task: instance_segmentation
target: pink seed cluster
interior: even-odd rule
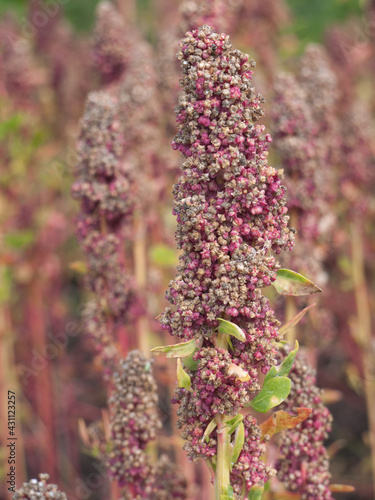
[[[115,332],[127,319],[135,300],[132,281],[124,272],[123,249],[124,225],[131,217],[135,203],[132,194],[132,176],[131,169],[124,159],[124,145],[123,132],[119,116],[120,111],[118,98],[108,90],[90,93],[87,99],[85,112],[81,124],[81,132],[78,144],[78,163],[76,169],[76,180],[72,188],[72,196],[81,202],[81,212],[77,220],[77,235],[87,259],[88,272],[86,277],[87,285],[94,294],[94,303],[88,307],[85,314],[88,329],[97,341],[98,347],[102,350],[107,348],[112,352],[110,345],[111,330],[115,338]],[[106,320],[109,314],[111,323]],[[103,362],[111,361],[104,357]]]
[[[124,25],[123,18],[110,2],[104,1],[99,3],[97,10],[97,20],[94,35],[94,53],[95,61],[105,83],[110,83],[119,79],[128,66],[131,52],[131,39],[129,36],[129,31]]]
[[[333,498],[329,488],[330,475],[329,470],[329,458],[324,443],[331,429],[332,416],[329,411],[323,404],[321,398],[321,391],[317,388],[315,371],[301,359],[296,359],[289,375],[292,381],[292,388],[289,397],[283,404],[283,409],[292,412],[294,407],[303,407],[312,408],[312,414],[294,429],[282,433],[280,456],[276,466],[278,473],[278,477],[284,484],[287,490],[299,493],[302,500],[329,500]]]
[[[67,500],[66,494],[60,491],[57,485],[48,483],[49,478],[49,474],[39,474],[39,480],[35,479],[31,479],[29,482],[25,483],[18,489],[12,497],[14,500],[31,499],[46,499]]]
[[[197,370],[189,370],[192,391],[178,389],[174,401],[180,403],[178,413],[187,452],[193,460],[210,457],[216,454],[216,430],[205,441],[202,437],[208,423],[218,414],[235,414],[249,402],[259,388],[258,375],[260,369],[265,374],[275,362],[276,349],[274,340],[278,338],[278,322],[261,289],[270,285],[279,266],[271,250],[276,254],[293,246],[293,234],[288,227],[288,219],[281,173],[267,164],[267,148],[272,139],[263,126],[256,123],[263,114],[261,104],[264,100],[260,94],[255,93],[251,80],[255,63],[245,54],[232,48],[228,36],[216,33],[209,25],[186,33],[177,56],[183,68],[182,86],[184,91],[176,109],[179,130],[173,142],[173,148],[180,151],[185,158],[182,175],[174,188],[174,212],[177,216],[177,245],[182,251],[177,277],[171,281],[167,297],[172,306],[167,308],[161,319],[164,329],[184,339],[201,338],[204,346],[193,357],[198,366]],[[246,336],[244,343],[233,338],[233,349],[224,350],[215,346],[218,317],[230,319],[242,328]],[[251,485],[251,476],[242,475],[248,489]],[[241,377],[241,369],[248,377]]]
[[[147,494],[152,487],[152,466],[145,452],[146,445],[156,438],[157,429],[161,428],[161,423],[157,414],[157,388],[151,370],[151,362],[139,351],[131,351],[125,360],[120,361],[118,368],[113,377],[113,390],[109,402],[111,410],[110,417],[110,429],[111,435],[110,450],[106,458],[110,475],[116,478],[120,487],[130,488],[135,495]]]
[[[245,441],[239,458],[233,468],[231,474],[231,484],[238,498],[242,498],[243,482],[245,483],[246,491],[250,490],[253,485],[258,484],[265,484],[271,477],[275,476],[276,472],[272,467],[268,466],[260,457],[266,452],[266,445],[261,440],[261,432],[255,420],[251,415],[247,415],[243,421],[245,429]]]

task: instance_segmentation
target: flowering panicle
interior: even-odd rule
[[[118,98],[109,91],[97,91],[89,94],[81,127],[81,133],[78,143],[78,164],[76,168],[77,179],[72,188],[72,196],[81,202],[81,213],[77,221],[77,234],[83,250],[87,257],[88,272],[86,279],[89,288],[95,295],[93,301],[88,307],[85,314],[88,331],[98,340],[98,348],[109,350],[101,353],[108,362],[114,353],[111,343],[116,337],[115,332],[126,319],[133,301],[132,280],[126,276],[124,269],[123,254],[123,226],[131,217],[135,204],[131,168],[124,158],[125,151],[122,126],[119,115],[120,108]],[[106,319],[111,317],[111,323]],[[106,354],[111,355],[107,360]],[[112,336],[108,329],[112,330]]]
[[[110,411],[110,429],[111,437],[109,442],[110,450],[106,458],[110,475],[116,478],[120,487],[133,493],[129,498],[138,497],[143,498],[150,493],[152,486],[152,466],[145,452],[146,444],[155,439],[157,430],[162,426],[157,413],[157,388],[151,372],[151,362],[139,351],[131,351],[125,360],[121,360],[113,377],[113,390],[109,399]]]
[[[238,460],[233,467],[231,475],[231,483],[235,492],[242,498],[241,493],[243,490],[243,482],[247,491],[255,484],[264,484],[277,473],[274,469],[267,465],[262,459],[266,452],[266,445],[261,439],[261,432],[254,417],[248,415],[244,418],[245,436],[244,445]]]
[[[334,217],[329,206],[333,190],[332,172],[335,161],[335,152],[337,144],[337,129],[334,111],[337,95],[334,76],[329,67],[327,59],[319,47],[309,46],[302,60],[299,78],[288,75],[279,75],[275,84],[274,106],[272,114],[274,129],[275,150],[278,154],[281,164],[288,174],[286,182],[290,194],[288,205],[294,216],[293,223],[296,225],[299,245],[293,254],[284,258],[286,265],[315,276],[321,284],[327,280],[323,267],[324,254],[319,246],[324,241],[328,239],[328,234],[334,222]]]
[[[178,389],[174,400],[181,403],[178,413],[186,450],[192,459],[212,457],[216,453],[217,433],[212,431],[207,442],[201,438],[209,422],[217,415],[234,415],[249,402],[259,388],[258,369],[266,374],[275,361],[276,347],[274,341],[278,336],[278,321],[260,289],[274,282],[279,264],[270,251],[278,252],[292,247],[293,236],[287,225],[288,221],[280,172],[267,165],[267,148],[271,138],[257,122],[263,114],[261,95],[255,93],[250,81],[255,64],[248,56],[232,48],[227,35],[218,34],[208,25],[186,34],[177,56],[183,68],[182,84],[184,91],[176,108],[179,130],[172,145],[184,155],[183,173],[174,189],[174,212],[177,216],[177,245],[182,251],[177,276],[171,282],[167,297],[173,308],[167,308],[161,319],[164,328],[172,334],[187,340],[197,338],[204,345],[192,356],[198,367],[196,371],[188,369],[192,390]],[[219,345],[214,331],[218,326],[218,318],[232,319],[247,334],[244,343],[233,338],[233,350],[229,351]],[[248,489],[251,485],[251,474],[247,472],[250,448],[244,448],[237,467],[232,474],[236,483],[240,471]],[[258,464],[264,480],[272,471]],[[253,435],[250,419],[247,433]]]
[[[154,474],[155,480],[152,499],[159,500],[171,500],[169,499],[183,500],[187,498],[187,482],[185,478],[178,467],[171,461],[167,455],[161,455],[156,464]]]
[[[124,19],[110,2],[104,1],[99,3],[96,14],[96,24],[94,34],[94,55],[96,64],[102,76],[103,81],[108,84],[118,80],[123,74],[127,68],[131,54],[132,44],[129,34],[129,29],[125,24]]]
[[[37,87],[44,82],[44,77],[43,73],[36,63],[33,56],[31,43],[23,37],[13,17],[7,15],[0,23],[0,98],[5,97],[9,97],[17,102],[17,107],[29,107],[33,105],[36,97]]]
[[[30,500],[54,499],[59,500],[67,500],[66,494],[60,491],[57,485],[53,484],[48,484],[49,476],[48,474],[39,474],[39,480],[35,479],[31,479],[28,483],[23,483],[22,487],[16,490],[15,494],[12,497],[13,500],[29,499]]]
[[[312,408],[312,412],[308,418],[302,422],[294,429],[284,432],[280,440],[281,447],[280,456],[276,466],[278,470],[278,477],[284,484],[287,490],[299,493],[302,500],[329,500],[333,498],[329,487],[330,476],[329,469],[329,458],[324,443],[331,429],[332,416],[321,400],[321,390],[317,388],[315,371],[302,359],[297,359],[290,373],[290,377],[292,381],[292,388],[288,399],[281,405],[282,409],[291,411],[297,407],[303,407]]]
[[[108,434],[104,429],[103,422],[99,421],[91,424],[87,429],[88,445],[98,450],[100,458],[108,469],[110,476],[116,480],[121,490],[123,499],[154,499],[165,500],[169,498],[185,499],[187,486],[186,482],[176,465],[171,462],[168,456],[162,455],[154,464],[146,452],[147,445],[156,438],[157,432],[161,427],[161,423],[158,413],[158,400],[156,384],[152,374],[152,361],[148,360],[140,350],[130,351],[126,358],[119,361],[112,378],[112,392],[109,401],[110,408]]]
[[[232,24],[235,22],[235,16],[238,6],[235,1],[229,4],[223,0],[208,0],[204,2],[197,0],[184,0],[181,5],[180,9],[182,16],[181,30],[185,33],[186,31],[195,29],[200,26],[207,25],[211,26],[218,32],[230,32]]]
[[[341,174],[341,190],[350,205],[346,207],[345,218],[348,214],[352,217],[358,218],[369,212],[373,195],[373,190],[375,178],[374,172],[375,156],[375,152],[373,146],[374,128],[374,124],[368,112],[365,108],[362,103],[355,101],[350,107],[348,111],[343,118],[341,131],[342,135],[341,154],[340,163],[343,167]]]

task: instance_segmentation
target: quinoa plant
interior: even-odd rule
[[[176,244],[182,251],[176,277],[171,281],[167,297],[172,306],[167,308],[161,317],[162,327],[185,342],[171,346],[154,348],[154,352],[178,358],[177,371],[178,386],[174,399],[179,405],[178,414],[187,453],[192,460],[204,459],[212,472],[216,499],[235,498],[260,498],[264,485],[277,472],[262,460],[268,435],[263,435],[257,419],[243,410],[249,407],[258,412],[266,412],[287,398],[291,384],[287,376],[298,348],[291,351],[282,364],[278,364],[279,323],[262,289],[273,284],[281,294],[310,293],[318,290],[313,283],[289,270],[280,270],[275,254],[293,247],[293,232],[289,227],[281,173],[267,164],[267,148],[272,139],[263,126],[256,123],[263,114],[263,97],[254,91],[251,80],[255,63],[245,54],[232,48],[228,35],[216,33],[209,25],[186,33],[177,55],[183,70],[182,86],[184,91],[176,109],[179,130],[173,142],[173,148],[180,151],[185,158],[182,175],[174,188],[174,212],[177,217]]]
[[[93,296],[84,313],[86,330],[93,338],[99,353],[108,387],[108,423],[96,422],[88,432],[84,425],[82,433],[87,444],[94,444],[113,481],[111,497],[138,500],[149,498],[186,498],[186,484],[174,465],[165,457],[153,460],[147,449],[150,442],[155,440],[161,425],[158,413],[158,400],[156,383],[152,375],[152,363],[138,350],[127,351],[129,345],[142,346],[147,333],[143,326],[147,312],[143,298],[144,281],[139,279],[139,266],[142,276],[146,273],[142,254],[145,249],[136,242],[140,211],[147,220],[144,208],[147,191],[148,201],[152,200],[154,190],[147,180],[154,166],[155,149],[155,106],[147,106],[147,100],[151,98],[155,90],[148,45],[137,39],[126,39],[125,27],[111,3],[104,2],[99,5],[95,49],[96,60],[105,85],[102,90],[90,93],[87,99],[78,144],[77,178],[72,189],[73,196],[81,202],[81,210],[77,220],[77,235],[87,259],[86,283]],[[118,48],[116,37],[121,33],[132,47],[132,51],[127,50],[129,46]],[[161,475],[164,471],[172,476],[164,483]],[[128,253],[133,246],[133,263]],[[124,341],[124,329],[131,330]],[[142,160],[150,169],[143,169]],[[133,245],[125,245],[129,239]]]

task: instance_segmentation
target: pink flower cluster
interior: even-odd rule
[[[191,378],[192,392],[182,389],[177,391],[175,401],[181,403],[178,413],[182,435],[187,441],[185,448],[193,460],[216,454],[216,432],[211,433],[208,442],[202,442],[202,435],[210,420],[217,414],[234,415],[249,402],[259,389],[258,370],[266,373],[275,362],[276,347],[274,341],[278,336],[278,322],[261,290],[272,283],[279,264],[271,252],[277,253],[293,246],[293,234],[288,227],[281,173],[267,164],[267,149],[271,139],[262,126],[255,124],[263,114],[261,95],[255,93],[251,81],[254,63],[248,56],[233,49],[226,34],[218,34],[208,25],[186,34],[177,56],[183,68],[182,86],[184,90],[176,110],[179,130],[173,142],[173,148],[180,151],[186,159],[182,167],[183,173],[174,189],[174,212],[177,216],[177,246],[182,249],[177,277],[171,281],[167,298],[173,307],[167,308],[161,319],[164,329],[184,339],[203,338],[203,348],[193,356],[199,369],[187,371]],[[228,351],[215,347],[218,317],[234,321],[245,331],[246,341],[233,340],[233,349]],[[248,489],[252,483],[251,474],[245,472],[245,465],[241,473]],[[238,375],[238,369],[250,374],[247,380]]]
[[[110,449],[106,459],[110,475],[116,478],[120,487],[130,488],[134,495],[142,494],[144,499],[152,490],[152,466],[145,450],[147,444],[156,438],[157,429],[161,427],[161,423],[157,414],[157,387],[152,375],[151,364],[140,351],[131,351],[125,360],[121,360],[113,378],[113,390],[109,401],[111,409],[111,419],[110,430],[111,434]]]
[[[100,91],[89,94],[81,127],[81,133],[78,143],[78,164],[76,170],[77,179],[72,188],[72,196],[81,202],[81,212],[77,220],[77,235],[87,259],[88,272],[86,276],[87,285],[94,294],[93,303],[88,306],[85,315],[87,329],[97,341],[98,347],[102,352],[104,362],[111,363],[111,359],[104,354],[115,354],[110,344],[116,336],[116,331],[125,321],[135,301],[135,294],[131,278],[127,277],[124,268],[122,247],[124,223],[130,219],[135,203],[132,193],[132,176],[129,166],[124,160],[124,147],[123,132],[120,124],[118,98],[108,91]],[[106,321],[109,316],[112,322]]]
[[[261,458],[266,452],[266,445],[261,440],[261,432],[255,420],[251,415],[247,415],[244,419],[245,433],[245,442],[238,460],[233,467],[231,474],[231,484],[236,494],[241,498],[244,482],[246,490],[250,490],[253,485],[258,484],[264,484],[272,477],[276,474],[276,471],[265,463]]]
[[[278,477],[289,491],[299,493],[302,500],[329,500],[333,498],[329,488],[330,475],[329,470],[329,458],[324,443],[331,429],[332,416],[321,400],[321,390],[317,388],[315,371],[301,359],[296,359],[290,374],[292,382],[291,394],[281,407],[285,410],[293,412],[293,408],[300,407],[312,408],[312,414],[294,429],[282,433],[280,456],[276,466],[278,470]]]

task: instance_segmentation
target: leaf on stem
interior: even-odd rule
[[[190,377],[187,373],[183,368],[182,363],[180,358],[178,358],[177,361],[177,377],[178,387],[187,389],[187,390],[191,392],[191,381]]]
[[[189,341],[177,344],[164,346],[157,346],[150,351],[158,355],[166,354],[166,357],[170,358],[175,357],[179,357],[183,358],[188,356],[194,353],[197,348],[199,348],[202,341],[201,339],[192,339]]]
[[[231,435],[237,428],[242,421],[243,421],[244,417],[242,414],[235,415],[232,419],[225,421],[225,427],[228,427],[228,433]]]
[[[279,335],[282,336],[291,328],[297,325],[299,322],[303,317],[310,309],[316,305],[315,303],[314,303],[300,311],[297,315],[279,329]]]
[[[225,488],[222,488],[222,491],[220,496],[220,500],[233,500],[234,498],[234,493],[233,489],[230,485]]]
[[[299,348],[299,344],[297,340],[295,342],[295,349],[290,352],[280,365],[276,366],[272,366],[268,373],[266,375],[264,381],[265,382],[270,379],[277,377],[284,377],[288,375],[292,367],[297,353]]]
[[[246,340],[246,336],[243,330],[237,325],[236,324],[229,321],[221,318],[216,318],[219,322],[219,326],[218,331],[220,333],[229,335],[234,337],[241,341],[245,341]]]
[[[250,490],[247,498],[249,499],[247,500],[261,500],[263,492],[264,492],[264,485],[262,484],[255,484]]]
[[[302,275],[291,270],[287,269],[280,269],[276,271],[276,280],[272,284],[280,295],[292,295],[296,296],[312,294],[323,291],[318,287],[311,281]]]
[[[272,408],[282,403],[288,396],[290,392],[291,386],[291,380],[286,377],[279,376],[265,381],[264,380],[264,384],[260,392],[252,401],[249,406],[250,406],[256,411],[262,413],[266,413]]]
[[[245,434],[245,430],[243,422],[241,421],[235,431],[235,435],[233,443],[230,444],[230,471],[232,471],[233,466],[234,466],[238,459],[242,450],[244,444]]]
[[[291,381],[287,376],[291,369],[299,347],[297,340],[295,344],[295,349],[291,351],[281,364],[277,367],[273,365],[265,377],[263,386],[260,392],[252,401],[249,406],[258,412],[265,413],[285,400],[289,394],[291,387]]]
[[[183,364],[186,369],[193,371],[197,371],[198,367],[198,362],[193,359],[193,355],[192,354],[183,358],[182,359]]]
[[[277,412],[268,419],[259,425],[262,433],[260,438],[263,439],[267,434],[270,439],[274,434],[286,429],[291,429],[295,427],[300,423],[306,419],[310,415],[312,410],[308,408],[297,408],[292,411],[296,411],[297,415],[291,415],[285,411],[281,410]]]
[[[205,439],[207,444],[209,441],[209,436],[214,429],[216,428],[217,424],[215,418],[211,420],[211,421],[206,428],[202,438],[202,443]]]

